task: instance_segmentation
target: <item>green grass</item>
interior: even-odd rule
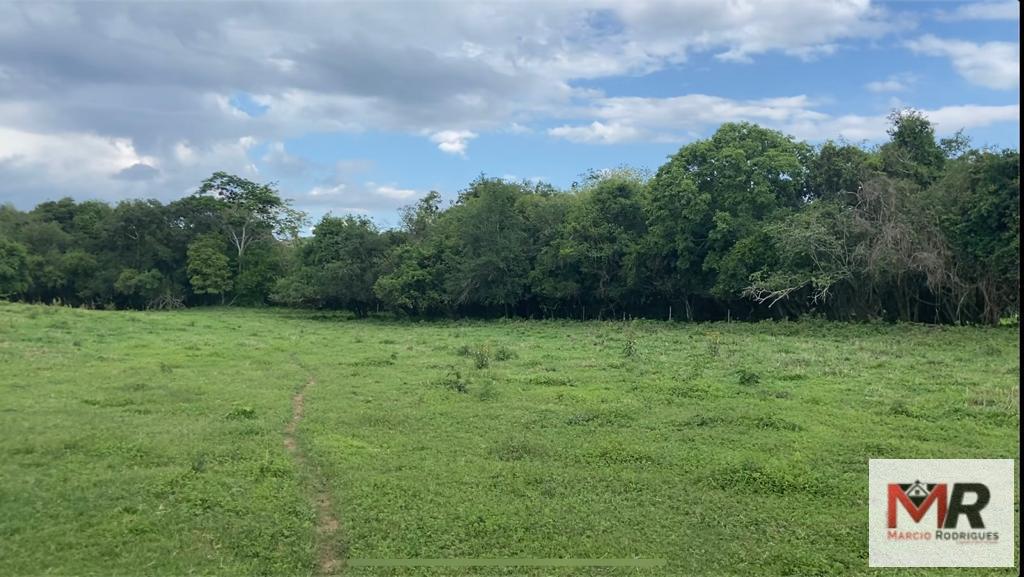
[[[866,540],[867,458],[1019,458],[1019,337],[1016,327],[984,328],[825,323],[695,324],[519,321],[424,323],[349,320],[343,315],[277,310],[206,309],[164,313],[100,312],[0,303],[0,575],[306,575],[318,573],[318,548],[326,545],[350,559],[459,558],[635,558],[668,560],[658,568],[341,567],[346,575],[1012,575],[1016,570],[868,570]],[[295,433],[304,459],[287,451],[283,443],[295,392],[302,390],[305,410]],[[341,527],[332,538],[317,532],[316,499],[326,492]]]

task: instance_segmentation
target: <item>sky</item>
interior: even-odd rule
[[[830,138],[870,144],[886,139],[886,115],[897,107],[924,110],[942,136],[963,129],[975,145],[1019,149],[1019,5],[1018,1],[951,2],[840,0],[694,0],[671,2],[624,0],[544,2],[149,2],[0,2],[0,202],[27,209],[44,200],[156,198],[166,202],[192,193],[202,180],[220,169],[260,182],[276,182],[281,192],[314,220],[325,214],[365,213],[383,227],[397,225],[397,209],[436,189],[450,200],[479,174],[569,186],[586,172],[625,165],[653,171],[684,144],[710,136],[723,122],[752,121],[815,144]]]

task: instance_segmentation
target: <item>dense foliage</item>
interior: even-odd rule
[[[926,322],[995,322],[1019,308],[1019,151],[972,150],[962,135],[938,141],[929,120],[912,110],[893,113],[889,142],[872,148],[830,141],[816,147],[747,122],[723,125],[711,138],[685,145],[650,178],[627,169],[590,174],[568,191],[480,176],[446,208],[435,191],[402,211],[402,227],[381,231],[367,217],[327,215],[314,227],[312,237],[299,237],[304,218],[271,186],[218,172],[202,183],[194,195],[164,205],[154,200],[123,201],[114,206],[95,201],[50,200],[27,212],[0,206],[0,298],[118,308],[166,307],[228,302],[350,309],[360,316],[379,309],[412,316],[557,316],[577,318],[665,317],[694,320],[783,317],[817,314],[837,319],[881,319]]]

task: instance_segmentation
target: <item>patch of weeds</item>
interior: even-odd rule
[[[888,414],[895,416],[900,416],[912,418],[916,418],[918,415],[907,403],[901,400],[897,400],[890,405],[888,409]]]
[[[599,420],[598,414],[591,412],[579,412],[581,413],[576,413],[567,418],[565,422],[567,425],[574,426],[596,424]]]
[[[493,382],[491,381],[486,381],[476,392],[475,397],[481,401],[488,401],[496,399],[498,396],[498,391]]]
[[[484,369],[490,367],[490,357],[488,351],[483,348],[479,348],[473,351],[472,356],[475,368],[478,369]]]
[[[464,394],[469,392],[469,381],[463,376],[459,370],[453,367],[442,377],[436,380],[434,384],[442,388]]]
[[[488,343],[480,345],[475,345],[463,344],[456,349],[456,354],[460,356],[473,358],[474,366],[478,369],[488,368],[492,359],[499,362],[514,359],[518,357],[515,351],[504,345],[493,346]]]
[[[570,387],[574,386],[573,380],[567,376],[555,374],[535,374],[528,377],[528,384],[536,386],[556,386]]]
[[[1001,356],[1002,352],[1000,348],[990,343],[988,343],[981,347],[979,352],[985,356]]]
[[[716,358],[720,356],[721,348],[721,335],[717,332],[705,333],[705,343],[707,352],[712,358]]]
[[[670,385],[664,389],[666,395],[675,398],[702,399],[709,397],[711,393],[711,388],[708,384],[700,382],[694,382],[690,383],[681,383]]]
[[[358,367],[385,367],[394,365],[397,359],[397,353],[393,351],[390,355],[383,357],[378,357],[360,360],[352,362],[349,366]]]
[[[684,422],[684,425],[691,427],[702,428],[713,428],[729,423],[728,419],[718,415],[700,414],[692,417]]]
[[[200,453],[193,458],[190,467],[191,471],[196,474],[200,474],[206,471],[208,463],[206,454]]]
[[[272,458],[269,454],[265,454],[256,467],[254,476],[258,479],[273,478],[289,478],[292,474],[292,470],[286,461],[280,459]]]
[[[1019,414],[1020,401],[1019,392],[1020,394],[1019,385],[1002,390],[992,388],[982,389],[975,388],[967,393],[966,405],[970,406],[993,409],[1015,414]]]
[[[585,410],[572,414],[565,420],[565,424],[573,426],[619,426],[633,421],[633,416],[630,411],[616,408],[606,409]]]
[[[169,374],[173,372],[174,368],[170,365],[164,362],[160,362],[159,367],[162,373]]]
[[[520,439],[510,438],[498,443],[491,449],[491,453],[500,461],[509,462],[518,461],[541,457],[545,454],[544,447],[538,444],[525,439]]]
[[[499,362],[503,361],[512,360],[518,358],[518,354],[512,349],[504,345],[500,345],[495,348],[494,355],[494,359]]]
[[[114,398],[84,399],[81,401],[87,405],[100,408],[117,408],[126,407],[135,404],[135,401],[129,398],[123,397],[112,397]]]
[[[807,477],[808,472],[791,467],[771,467],[751,460],[747,460],[739,463],[727,465],[719,468],[708,478],[711,484],[726,491],[738,491],[775,494],[785,494],[806,491],[817,483]]]
[[[656,459],[648,452],[640,448],[627,445],[617,441],[612,441],[604,444],[593,451],[586,455],[586,460],[590,462],[599,463],[607,465],[647,465],[655,463]]]
[[[788,431],[802,431],[803,427],[798,424],[773,415],[760,416],[754,420],[754,424],[758,429],[765,430]]]
[[[225,414],[225,418],[231,420],[239,420],[252,419],[256,417],[256,412],[254,408],[247,406],[241,406],[239,407],[235,407]]]
[[[863,450],[859,453],[865,455],[871,458],[885,458],[889,457],[894,458],[898,456],[900,452],[898,447],[884,441],[867,441],[863,443]]]
[[[761,379],[760,375],[756,372],[745,369],[740,369],[737,374],[739,384],[745,386],[752,386],[758,384]]]
[[[627,336],[627,337],[623,347],[623,355],[628,359],[632,359],[640,356],[640,351],[638,339],[632,335]]]

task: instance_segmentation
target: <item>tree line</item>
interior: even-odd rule
[[[127,200],[112,206],[99,201],[49,200],[26,212],[0,206],[0,298],[103,308],[171,308],[212,304],[275,305],[351,310],[360,317],[381,310],[404,316],[500,316],[594,318],[644,317],[689,320],[792,318],[808,314],[843,320],[878,319],[938,323],[995,323],[1019,310],[1019,151],[974,149],[963,135],[938,140],[931,122],[915,110],[894,111],[887,143],[871,147],[830,140],[816,147],[751,123],[724,123],[712,137],[685,145],[651,176],[628,168],[588,173],[566,191],[544,184],[478,177],[446,207],[437,191],[402,209],[400,227],[382,230],[364,215],[324,216],[304,238],[305,215],[291,207],[274,186],[216,172],[188,196],[164,205],[156,200]]]

